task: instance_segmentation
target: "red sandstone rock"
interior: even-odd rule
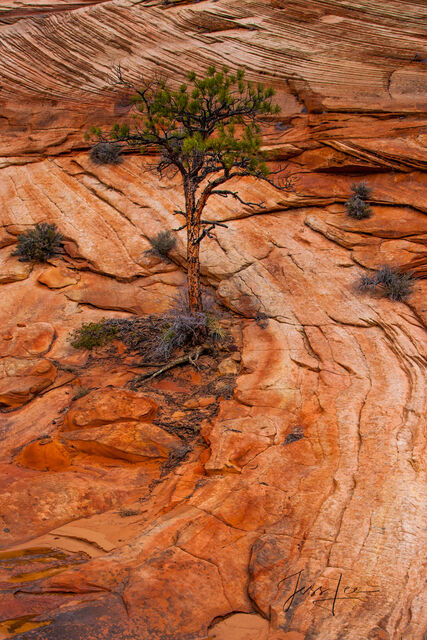
[[[236,375],[238,371],[238,366],[231,356],[221,361],[218,366],[218,371],[220,375]]]
[[[50,267],[39,276],[38,281],[44,284],[50,288],[62,288],[77,283],[79,279],[79,276],[75,277],[77,276],[72,271],[62,267]]]
[[[213,624],[209,631],[208,636],[209,640],[266,640],[268,635],[268,621],[260,616],[253,614],[236,613],[217,623]]]
[[[74,429],[82,429],[101,426],[105,424],[125,421],[148,422],[155,415],[156,405],[148,399],[140,396],[135,393],[120,389],[106,388],[91,393],[77,400],[66,416],[64,422],[64,428],[69,430]]]
[[[207,396],[203,397],[191,399],[191,398],[184,403],[184,407],[188,409],[193,409],[206,407],[212,404],[216,401],[216,396]],[[185,416],[184,412],[181,416]]]
[[[155,426],[146,424],[140,425],[133,422],[116,422],[112,424],[104,425],[97,427],[93,426],[82,433],[82,429],[66,434],[66,442],[74,448],[89,454],[137,462],[162,459],[167,458],[170,452],[179,446],[180,440]]]
[[[0,362],[2,396],[0,471],[0,538],[4,548],[0,635],[28,640],[79,640],[113,638],[168,640],[234,640],[256,636],[263,640],[420,640],[427,625],[423,603],[424,516],[425,320],[425,125],[423,3],[319,2],[315,0],[148,3],[9,0],[2,9],[1,181],[0,283],[2,292]],[[139,369],[137,359],[126,370],[108,351],[79,352],[71,348],[67,335],[85,321],[159,312],[169,308],[184,282],[185,242],[182,230],[170,263],[147,256],[148,239],[160,230],[180,226],[172,212],[183,205],[178,180],[162,181],[147,169],[153,160],[128,153],[119,166],[94,166],[84,150],[83,133],[91,123],[107,127],[128,112],[128,96],[116,93],[107,80],[112,61],[120,61],[124,70],[146,75],[161,69],[180,82],[188,70],[226,60],[233,67],[246,65],[249,79],[274,85],[283,113],[265,125],[268,146],[298,179],[296,193],[282,193],[249,179],[235,185],[247,201],[264,201],[265,208],[256,210],[230,200],[212,199],[205,216],[228,224],[202,243],[202,275],[223,303],[245,318],[241,368],[233,398],[219,400],[219,414],[202,423],[203,402],[213,391],[197,389],[202,377],[183,382],[175,372],[135,394],[123,388]],[[18,234],[39,221],[55,222],[66,238],[64,255],[50,266],[21,263],[10,255]],[[390,262],[419,275],[407,304],[356,292],[354,284],[365,271]],[[350,220],[343,209],[353,183],[363,178],[372,187],[372,219]],[[340,579],[340,592],[333,613],[330,600],[316,603],[319,586],[334,593]],[[72,380],[94,390],[73,402]],[[185,453],[180,438],[191,426],[193,451]],[[353,589],[376,592],[354,600],[341,600]],[[56,277],[69,269],[81,277],[77,284]],[[289,605],[299,571],[304,591]],[[161,417],[172,396],[177,400],[164,426]]]
[[[55,379],[57,371],[54,365],[47,360],[43,359],[27,359],[11,358],[5,357],[0,360],[0,408],[5,408],[12,409],[20,406],[26,403],[38,393],[52,384]]]
[[[41,440],[30,444],[25,447],[16,458],[16,462],[21,465],[28,468],[44,471],[62,471],[68,468],[71,463],[71,458],[66,449],[61,443],[53,440],[51,441]]]
[[[209,472],[221,472],[233,471],[239,473],[244,466],[273,443],[281,422],[280,418],[276,420],[265,418],[247,418],[229,419],[225,421],[217,421],[212,429],[206,434],[210,446],[211,456],[204,468]]]
[[[29,357],[40,356],[47,354],[53,343],[55,336],[55,331],[51,324],[47,322],[36,322],[30,324],[20,323],[11,329],[7,330],[5,334],[0,334],[0,340],[7,340],[6,344],[2,344],[1,356]]]
[[[10,249],[7,248],[0,251],[0,284],[5,284],[22,280],[25,280],[28,276],[32,269],[32,264],[20,262],[17,258],[10,255]]]

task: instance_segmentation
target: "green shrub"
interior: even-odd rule
[[[147,253],[163,258],[168,256],[169,251],[175,247],[176,243],[176,238],[169,230],[160,232],[154,237],[149,239],[150,244],[151,248]]]
[[[112,341],[117,335],[117,328],[109,321],[104,319],[98,322],[85,323],[79,328],[74,330],[70,335],[69,340],[72,347],[77,349],[82,348],[90,350],[97,347],[101,347]]]
[[[361,183],[351,185],[351,189],[354,193],[345,204],[347,215],[352,218],[360,220],[360,219],[369,218],[372,214],[372,209],[365,201],[372,195],[372,189],[367,186],[365,182],[359,182]]]
[[[384,296],[394,301],[399,301],[403,300],[412,293],[414,282],[413,274],[409,273],[403,273],[399,268],[386,265],[377,270],[372,276],[363,275],[359,282],[359,289],[363,291],[369,291],[379,289],[383,291]]]
[[[56,254],[61,251],[63,239],[62,235],[58,232],[55,224],[41,223],[37,223],[35,227],[23,233],[19,236],[17,246],[11,255],[17,255],[20,262],[45,262]]]
[[[122,160],[121,154],[122,150],[121,146],[117,144],[113,143],[105,142],[100,142],[93,146],[90,152],[90,158],[93,163],[97,165],[110,164],[115,165],[119,164]]]

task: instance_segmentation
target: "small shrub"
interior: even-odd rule
[[[414,276],[410,273],[404,273],[396,267],[385,265],[378,270],[371,276],[365,275],[361,276],[359,283],[359,289],[363,291],[368,291],[377,289],[381,289],[386,297],[394,301],[399,301],[403,300],[412,293],[414,282]]]
[[[119,512],[120,517],[124,518],[125,517],[129,517],[137,515],[139,515],[140,512],[137,510],[121,508]]]
[[[104,346],[115,338],[117,334],[117,329],[111,322],[103,319],[99,322],[84,323],[81,327],[73,331],[70,335],[69,340],[73,348],[84,348],[90,350],[96,347]]]
[[[114,329],[116,338],[124,343],[128,352],[135,353],[142,356],[145,362],[168,362],[173,352],[188,345],[193,345],[203,342],[217,343],[226,339],[227,334],[218,317],[212,310],[204,312],[192,313],[188,310],[188,304],[184,296],[177,301],[175,307],[166,313],[157,316],[153,315],[142,318],[123,319],[114,319],[104,320],[105,327]]]
[[[256,323],[261,329],[265,329],[268,325],[269,321],[269,319],[268,315],[263,312],[259,311],[258,310],[254,318]]]
[[[351,189],[353,192],[354,196],[355,196],[363,200],[369,199],[372,194],[372,188],[371,188],[364,182],[359,182],[361,183],[353,184],[351,185]]]
[[[190,312],[188,308],[177,306],[168,313],[159,318],[159,327],[163,327],[159,333],[154,346],[153,355],[153,359],[169,360],[173,352],[187,345],[193,345],[209,341],[215,343],[223,341],[226,336],[226,330],[220,325],[220,320],[216,315],[211,312]]]
[[[371,207],[363,200],[359,196],[353,195],[345,204],[347,215],[350,217],[358,220],[371,217],[372,213]]]
[[[163,258],[168,256],[169,251],[175,247],[176,243],[176,237],[168,230],[166,231],[160,232],[155,236],[149,239],[150,244],[151,248],[147,253]]]
[[[97,165],[109,164],[114,165],[119,164],[122,160],[121,154],[122,150],[121,146],[118,144],[106,142],[99,142],[91,148],[90,154],[90,158],[93,163]]]
[[[295,426],[286,437],[284,443],[286,445],[297,441],[303,438],[304,436],[304,432],[302,427],[300,426]]]
[[[90,388],[82,385],[78,385],[74,387],[74,394],[72,398],[73,401],[81,398],[87,395],[91,390]]]
[[[355,219],[359,219],[369,218],[372,214],[372,209],[365,201],[372,195],[372,189],[363,182],[351,185],[351,189],[354,193],[345,204],[347,215]]]
[[[35,227],[21,234],[18,239],[17,247],[12,254],[18,256],[19,261],[24,262],[45,262],[56,254],[61,250],[63,239],[62,235],[58,232],[55,224],[41,223],[37,223]]]
[[[206,327],[208,336],[215,342],[219,342],[223,341],[226,337],[227,332],[226,332],[225,328],[221,325],[220,318],[212,312],[209,311],[205,313],[206,319]]]
[[[153,354],[154,359],[158,359],[167,361],[175,350],[183,347],[188,344],[198,343],[200,335],[207,334],[207,321],[206,314],[202,312],[190,312],[186,307],[176,307],[159,319],[159,326],[162,327],[158,336],[157,344],[155,346]]]

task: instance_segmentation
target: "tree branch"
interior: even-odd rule
[[[279,167],[279,169],[269,172],[268,176],[264,176],[260,175],[256,177],[266,182],[281,191],[295,191],[296,178],[292,176],[283,176],[282,180],[282,184],[278,184],[272,180],[271,180],[269,176],[274,175],[280,175],[285,171],[286,167]]]
[[[212,225],[211,227],[205,228],[197,239],[193,244],[198,244],[206,237],[212,238],[211,234],[209,233],[214,229],[214,225]]]
[[[225,223],[217,221],[200,220],[200,224],[207,225],[221,226],[225,228],[229,228],[228,227]]]
[[[230,190],[213,190],[210,195],[219,195],[223,197],[230,195],[236,199],[244,205],[251,207],[266,208],[263,201],[255,203],[256,202],[249,202],[244,200],[239,196],[237,192],[234,192]]]
[[[205,237],[213,238],[210,232],[215,229],[216,226],[220,226],[225,228],[229,228],[228,227],[225,223],[213,221],[200,221],[201,224],[206,225],[211,225],[207,228],[203,229],[203,230],[199,237],[196,241],[195,244],[199,244],[203,239]]]

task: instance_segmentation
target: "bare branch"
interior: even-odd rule
[[[215,229],[216,226],[220,226],[226,228],[229,226],[224,223],[215,221],[202,221],[201,219],[200,223],[204,225],[211,225],[207,228],[203,229],[203,230],[199,237],[194,244],[198,244],[202,241],[204,237],[207,237],[212,238],[211,231]]]
[[[129,81],[124,79],[122,72],[121,64],[119,63],[116,65],[113,64],[111,68],[112,73],[108,78],[111,84],[118,85],[118,84],[129,88],[135,90],[135,86]]]
[[[239,196],[237,192],[234,192],[230,190],[213,190],[210,195],[219,195],[223,197],[230,195],[236,199],[244,205],[254,208],[265,208],[264,201],[258,202],[249,202],[244,200]]]
[[[268,183],[277,189],[281,191],[290,191],[294,192],[297,179],[293,176],[284,176],[283,174],[287,167],[288,166],[282,166],[278,169],[270,172],[267,176],[257,175],[257,179],[258,178]],[[279,184],[271,179],[270,176],[277,175],[281,174],[283,175]]]
[[[146,380],[150,380],[175,367],[184,364],[189,363],[196,367],[195,364],[201,354],[209,350],[209,345],[200,345],[190,352],[183,356],[178,358],[167,364],[163,366],[151,373],[142,374],[137,377],[134,382],[135,386],[139,386]]]
[[[225,223],[217,221],[200,220],[200,224],[206,225],[221,226],[225,228],[229,228],[228,227]]]
[[[212,238],[212,236],[210,232],[214,229],[214,225],[204,229],[200,235],[194,243],[195,244],[200,244],[201,241],[206,237]]]

